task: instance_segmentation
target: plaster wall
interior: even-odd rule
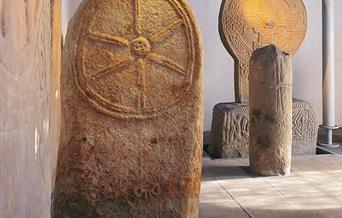
[[[223,46],[220,39],[218,31],[218,16],[221,3],[221,0],[188,0],[192,7],[195,13],[199,23],[203,37],[205,53],[205,63],[204,67],[205,79],[205,129],[209,130],[211,126],[212,114],[212,110],[214,105],[220,102],[234,102],[234,81],[233,74],[234,64],[233,60]],[[293,90],[293,97],[305,100],[313,104],[317,111],[319,118],[321,124],[322,120],[322,51],[322,30],[321,1],[315,0],[304,0],[307,9],[308,19],[308,31],[304,43],[293,58],[294,85]],[[342,25],[339,24],[342,19],[342,1],[335,1],[336,51],[336,120],[337,124],[342,124],[342,44],[341,40],[342,36]],[[65,34],[68,21],[82,0],[63,0],[63,31]]]
[[[59,0],[32,0],[27,3],[23,1],[0,1],[0,129],[0,218],[45,218],[50,216],[51,201],[55,178],[59,125],[59,96],[60,42],[60,15]]]

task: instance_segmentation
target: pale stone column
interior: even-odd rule
[[[37,0],[23,1],[1,0],[0,5],[0,217],[28,217],[43,218],[50,217],[52,200],[51,196],[53,191],[58,145],[59,100],[58,95],[59,83],[60,63],[60,0]]]
[[[265,176],[285,175],[290,173],[291,157],[292,131],[292,72],[291,59],[289,55],[281,51],[273,45],[256,50],[253,54],[250,63],[250,68],[249,85],[250,89],[249,93],[250,97],[250,133],[249,144],[250,163],[251,169],[254,174]]]
[[[322,3],[323,43],[323,47],[322,51],[323,55],[323,88],[323,125],[320,127],[326,130],[326,138],[325,142],[319,144],[322,146],[329,147],[339,147],[339,144],[333,143],[333,130],[339,128],[335,122],[335,58],[335,48],[334,25],[334,0],[323,0]]]

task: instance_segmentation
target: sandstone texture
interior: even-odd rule
[[[250,96],[249,103],[250,130],[249,143],[249,158],[251,171],[258,175],[267,176],[286,175],[290,173],[291,161],[292,129],[292,68],[290,55],[283,52],[273,45],[256,50],[253,54],[250,62],[249,91]]]
[[[302,0],[223,0],[221,7],[219,19],[219,30],[222,41],[224,45],[235,60],[235,95],[237,103],[248,102],[248,89],[249,61],[252,54],[255,49],[264,47],[273,43],[282,50],[290,54],[294,54],[297,51],[304,39],[307,27],[307,19],[306,10]]]
[[[215,105],[213,112],[213,118],[211,128],[210,138],[210,142],[209,146],[207,150],[209,154],[215,158],[231,158],[248,157],[249,137],[249,108],[248,104],[230,103],[223,103]]]
[[[248,158],[249,148],[249,105],[246,103],[220,103],[215,106],[213,112],[213,118],[210,136],[210,143],[208,149],[208,153],[215,158]],[[316,112],[314,108],[310,103],[297,99],[293,99],[292,130],[292,135],[293,139],[292,146],[292,155],[296,156],[301,155],[312,155],[316,154],[316,150],[318,126],[318,120]]]
[[[85,0],[80,7],[69,25],[63,56],[63,68],[61,82],[62,112],[63,117],[61,139],[57,168],[55,217],[197,217],[201,170],[203,114],[202,49],[200,34],[190,8],[184,0]]]

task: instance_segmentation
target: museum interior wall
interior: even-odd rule
[[[197,17],[202,33],[204,43],[205,61],[204,65],[205,85],[205,130],[210,130],[212,115],[212,110],[215,104],[222,102],[234,102],[234,64],[233,60],[224,47],[218,33],[218,15],[221,3],[221,0],[188,0],[193,9]],[[316,109],[319,116],[319,123],[322,122],[322,93],[321,89],[322,85],[322,59],[321,61],[322,39],[321,1],[303,0],[307,10],[308,28],[305,39],[303,43],[293,59],[293,97],[301,99],[310,102]],[[342,88],[340,84],[342,80],[342,44],[337,39],[336,50],[336,117],[338,124],[342,123]],[[63,32],[66,33],[66,24],[81,0],[63,0]],[[342,20],[342,1],[336,1],[335,14],[335,28],[336,39],[342,38],[342,27],[339,21]]]

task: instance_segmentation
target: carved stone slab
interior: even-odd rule
[[[223,0],[220,12],[219,23],[219,30],[223,44],[235,60],[235,90],[236,102],[248,102],[248,85],[249,63],[250,58],[254,50],[258,48],[264,47],[270,44],[274,44],[282,50],[290,54],[294,54],[298,49],[304,39],[307,27],[306,10],[302,0]]]
[[[249,108],[248,104],[228,103],[221,103],[214,106],[213,117],[211,129],[210,139],[210,143],[208,149],[208,153],[212,156],[216,158],[229,158],[248,157],[249,133]]]
[[[312,155],[316,154],[316,150],[318,130],[318,120],[316,112],[313,106],[307,102],[296,99],[294,99],[293,102],[292,132],[293,130],[292,139],[293,139],[292,152],[295,155],[306,155],[310,154]]]
[[[197,217],[202,148],[203,104],[202,67],[202,47],[199,32],[191,10],[185,1],[173,0],[86,0],[81,5],[69,26],[63,57],[62,92],[63,125],[59,155],[56,188],[56,217]]]
[[[208,150],[209,154],[216,158],[237,158],[241,157],[246,158],[248,157],[249,123],[249,108],[248,104],[228,103],[220,103],[215,106],[213,112],[213,117],[210,140],[210,144]],[[293,99],[292,138],[293,136],[292,153],[294,155],[312,155],[316,154],[316,149],[318,126],[317,116],[314,108],[310,103],[297,99]]]

